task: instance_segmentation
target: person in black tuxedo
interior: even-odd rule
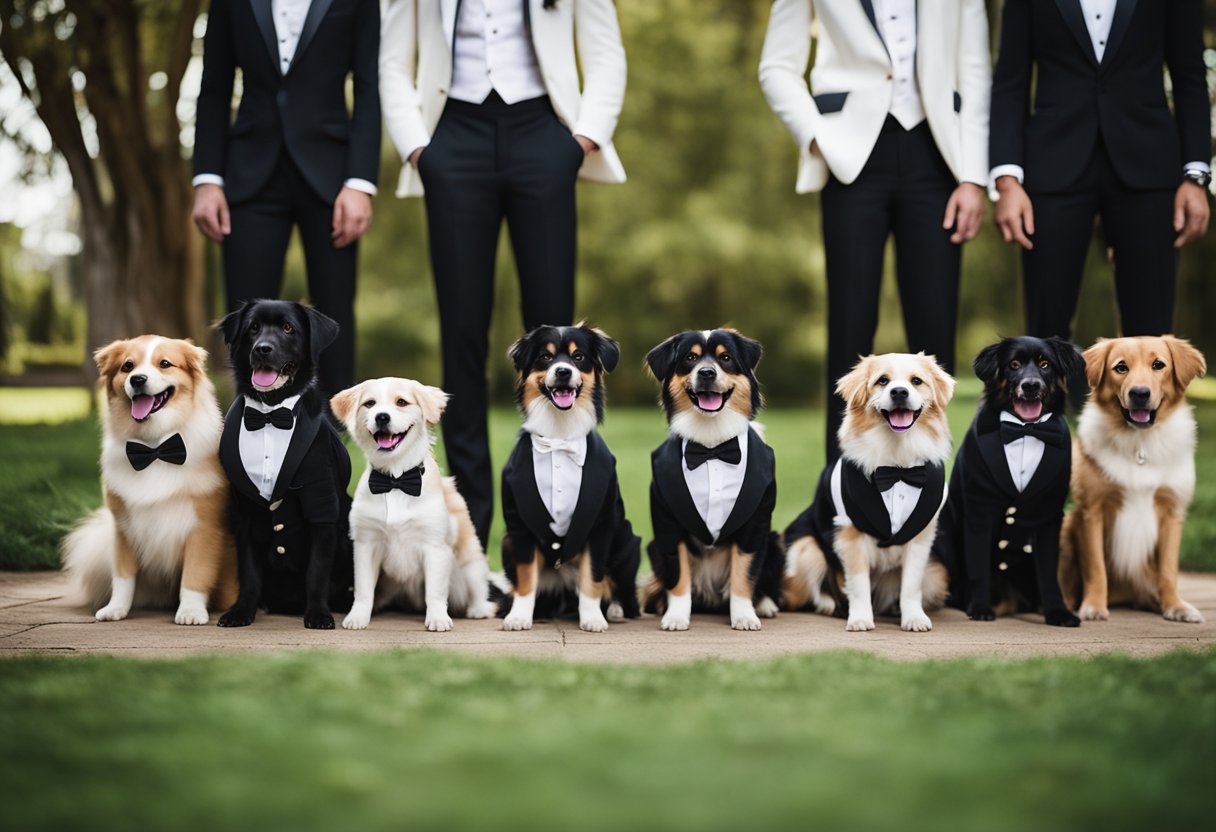
[[[1203,55],[1203,4],[1201,0],[1007,0],[1003,11],[1000,48],[991,97],[990,160],[996,223],[1006,241],[1022,245],[1027,324],[1030,335],[1069,337],[1096,214],[1101,215],[1106,243],[1113,251],[1121,329],[1124,335],[1154,335],[1172,331],[1178,249],[1204,235],[1210,217],[1206,191],[1210,178],[1210,113]],[[1173,93],[1173,114],[1164,89],[1162,65],[1169,67]],[[1030,107],[1030,79],[1038,70],[1033,112]]]
[[[222,245],[228,311],[247,300],[279,297],[286,253],[293,227],[300,228],[312,304],[338,323],[341,335],[320,361],[320,386],[327,396],[354,384],[354,307],[358,241],[370,225],[379,167],[381,128],[378,77],[380,10],[378,0],[211,0],[204,44],[203,73],[198,103],[194,160],[195,222],[208,238]],[[234,76],[239,67],[244,83],[236,119],[230,124]],[[347,114],[346,77],[353,76],[353,111]]]

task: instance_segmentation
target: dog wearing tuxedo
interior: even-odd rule
[[[506,531],[502,544],[502,565],[513,586],[510,609],[502,625],[505,630],[531,630],[534,616],[559,617],[576,609],[582,631],[605,632],[609,623],[639,616],[636,576],[640,560],[640,541],[626,517],[616,472],[616,460],[596,430],[604,415],[603,376],[616,368],[620,354],[618,343],[599,330],[582,324],[572,326],[540,326],[512,345],[508,353],[517,372],[517,401],[524,419],[518,441],[502,473],[502,500]]]
[[[247,302],[217,324],[229,349],[238,394],[226,415],[220,446],[220,459],[232,488],[232,517],[237,546],[240,588],[237,601],[219,620],[220,627],[252,625],[259,607],[273,613],[303,615],[305,628],[334,629],[331,608],[349,609],[352,600],[353,564],[348,525],[351,502],[347,489],[351,474],[350,457],[331,421],[327,404],[316,383],[317,358],[338,334],[338,324],[313,308],[292,302],[262,300]]]
[[[964,609],[972,620],[991,621],[1000,613],[1042,611],[1047,625],[1075,627],[1081,622],[1065,605],[1058,579],[1060,535],[1071,472],[1071,440],[1063,409],[1070,383],[1084,378],[1084,364],[1076,347],[1061,338],[1008,337],[983,349],[974,360],[974,370],[985,386],[979,409],[956,458],[950,481],[950,495],[940,518],[934,551],[951,571],[950,605]]]
[[[688,630],[691,612],[729,612],[731,627],[740,630],[760,630],[762,617],[774,617],[779,607],[783,558],[779,541],[770,526],[776,499],[775,458],[753,421],[763,401],[754,370],[763,352],[760,344],[730,329],[680,332],[653,348],[646,357],[648,367],[661,384],[661,402],[669,423],[669,438],[652,453],[651,509],[654,538],[648,550],[653,570],[644,592],[646,612],[662,613],[661,628],[669,631]]]

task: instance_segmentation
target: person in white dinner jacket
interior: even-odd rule
[[[976,236],[983,218],[987,163],[991,60],[985,0],[774,0],[760,64],[759,80],[770,105],[792,134],[800,147],[797,193],[820,191],[828,289],[828,459],[838,457],[837,433],[845,405],[833,392],[835,381],[873,347],[886,240],[894,232],[897,275],[909,350],[930,352],[952,373],[962,243]],[[813,33],[817,39],[815,62],[806,81]]]
[[[448,461],[484,545],[493,513],[492,475],[486,423],[486,366],[496,250],[501,224],[506,219],[519,276],[524,330],[573,322],[576,225],[575,178],[608,183],[623,183],[626,175],[612,143],[626,88],[626,62],[613,0],[390,0],[385,11],[380,50],[381,111],[389,134],[403,161],[397,196],[425,196],[431,256],[440,315],[444,389],[451,394],[443,428]]]

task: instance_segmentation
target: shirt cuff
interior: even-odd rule
[[[1003,176],[1014,176],[1020,184],[1024,182],[1024,169],[1021,165],[1011,164],[1005,164],[994,167],[990,172],[988,186],[990,200],[994,202],[999,201],[999,194],[996,188],[996,183],[999,178]]]
[[[1211,167],[1208,163],[1199,161],[1193,161],[1185,164],[1184,171],[1190,171],[1195,170],[1211,174]]]
[[[374,197],[378,191],[377,186],[366,180],[358,178],[350,178],[344,181],[344,186],[367,194]]]
[[[223,187],[225,183],[223,177],[215,174],[205,174],[197,174],[192,180],[192,186],[195,187],[206,184],[211,184]]]

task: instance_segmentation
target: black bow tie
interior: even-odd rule
[[[420,465],[395,478],[375,469],[372,470],[369,477],[369,489],[374,494],[380,494],[387,493],[393,490],[399,490],[411,496],[417,496],[421,495],[424,465]]]
[[[878,467],[875,471],[872,479],[879,492],[883,492],[894,486],[897,482],[902,481],[910,486],[923,488],[927,482],[927,469],[925,465],[904,468],[887,466]]]
[[[278,429],[285,430],[291,430],[294,424],[294,415],[292,410],[285,407],[280,407],[268,412],[264,412],[252,407],[246,407],[243,416],[245,428],[249,431],[259,431],[269,424]]]
[[[133,468],[137,471],[144,470],[157,460],[163,461],[175,465],[183,465],[188,457],[184,441],[180,434],[174,434],[157,447],[152,448],[137,442],[131,441],[126,442],[126,454]]]
[[[1008,444],[1014,441],[1030,436],[1058,448],[1064,445],[1063,436],[1059,430],[1055,419],[1040,423],[1014,423],[1002,420],[999,426],[1000,436],[1003,444]]]
[[[741,460],[741,451],[739,439],[736,437],[712,448],[708,448],[694,441],[688,441],[685,451],[684,457],[689,470],[694,470],[710,459],[716,459],[731,465],[738,465]]]

